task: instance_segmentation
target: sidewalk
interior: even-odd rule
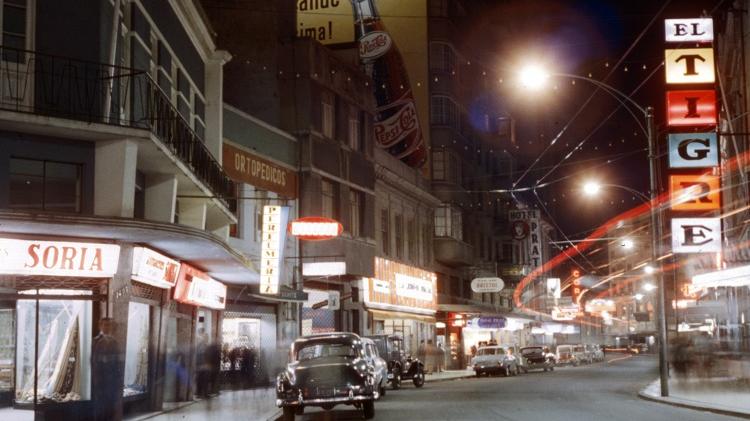
[[[438,373],[425,374],[425,382],[430,382],[451,380],[465,378],[470,377],[474,377],[474,371],[471,369],[464,370],[446,370],[442,372]]]
[[[639,392],[639,397],[649,400],[676,406],[745,418],[750,418],[750,386],[747,382],[733,378],[708,379],[693,379],[677,381],[669,380],[669,397],[661,397],[659,380],[655,381]]]

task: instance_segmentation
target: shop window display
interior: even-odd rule
[[[16,370],[15,401],[19,404],[26,404],[77,401],[90,399],[90,359],[92,335],[92,301],[75,300],[74,295],[88,295],[91,291],[51,290],[33,290],[21,293],[47,295],[71,295],[71,300],[17,300]]]
[[[150,319],[150,306],[146,304],[131,302],[129,305],[125,367],[123,397],[134,396],[146,393],[147,388],[149,345]]]
[[[15,352],[15,326],[14,309],[0,309],[0,394],[12,393],[14,382],[14,365],[13,361]]]

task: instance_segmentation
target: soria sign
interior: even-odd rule
[[[120,246],[111,244],[67,242],[8,239],[0,239],[0,274],[66,276],[89,277],[112,277],[117,270]]]

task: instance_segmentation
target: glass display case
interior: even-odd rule
[[[70,299],[41,299],[17,300],[16,313],[15,400],[16,404],[34,404],[76,401],[90,399],[90,383],[91,379],[90,360],[92,337],[92,302],[87,300],[76,300],[75,295],[90,294],[90,291],[56,290],[31,290],[24,293],[44,295],[70,296]]]
[[[145,394],[147,390],[149,355],[150,315],[151,307],[146,304],[135,302],[130,302],[129,306],[124,380],[123,396],[127,397]]]

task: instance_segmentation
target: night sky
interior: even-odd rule
[[[707,1],[555,1],[533,0],[493,1],[473,1],[467,20],[466,47],[481,56],[484,65],[496,68],[504,83],[499,83],[497,93],[502,109],[513,115],[517,125],[517,146],[502,145],[514,152],[519,159],[515,180],[547,149],[533,168],[516,187],[529,187],[541,178],[540,184],[553,183],[536,191],[547,208],[550,216],[570,238],[581,238],[611,217],[641,203],[634,195],[617,188],[604,189],[598,198],[584,197],[579,189],[584,180],[594,178],[604,183],[625,185],[647,194],[649,183],[645,136],[633,117],[608,94],[600,92],[585,104],[596,88],[589,82],[560,77],[550,79],[548,88],[536,93],[524,92],[515,81],[517,69],[529,62],[542,63],[552,72],[587,76],[606,83],[631,96],[642,107],[650,105],[655,108],[659,151],[665,154],[664,113],[665,90],[663,62],[663,18],[697,17],[729,7],[729,2],[719,0]],[[542,207],[532,193],[521,193],[517,196],[529,205]],[[567,123],[567,129],[552,147],[547,148]],[[582,142],[582,146],[567,159],[562,159]]]

